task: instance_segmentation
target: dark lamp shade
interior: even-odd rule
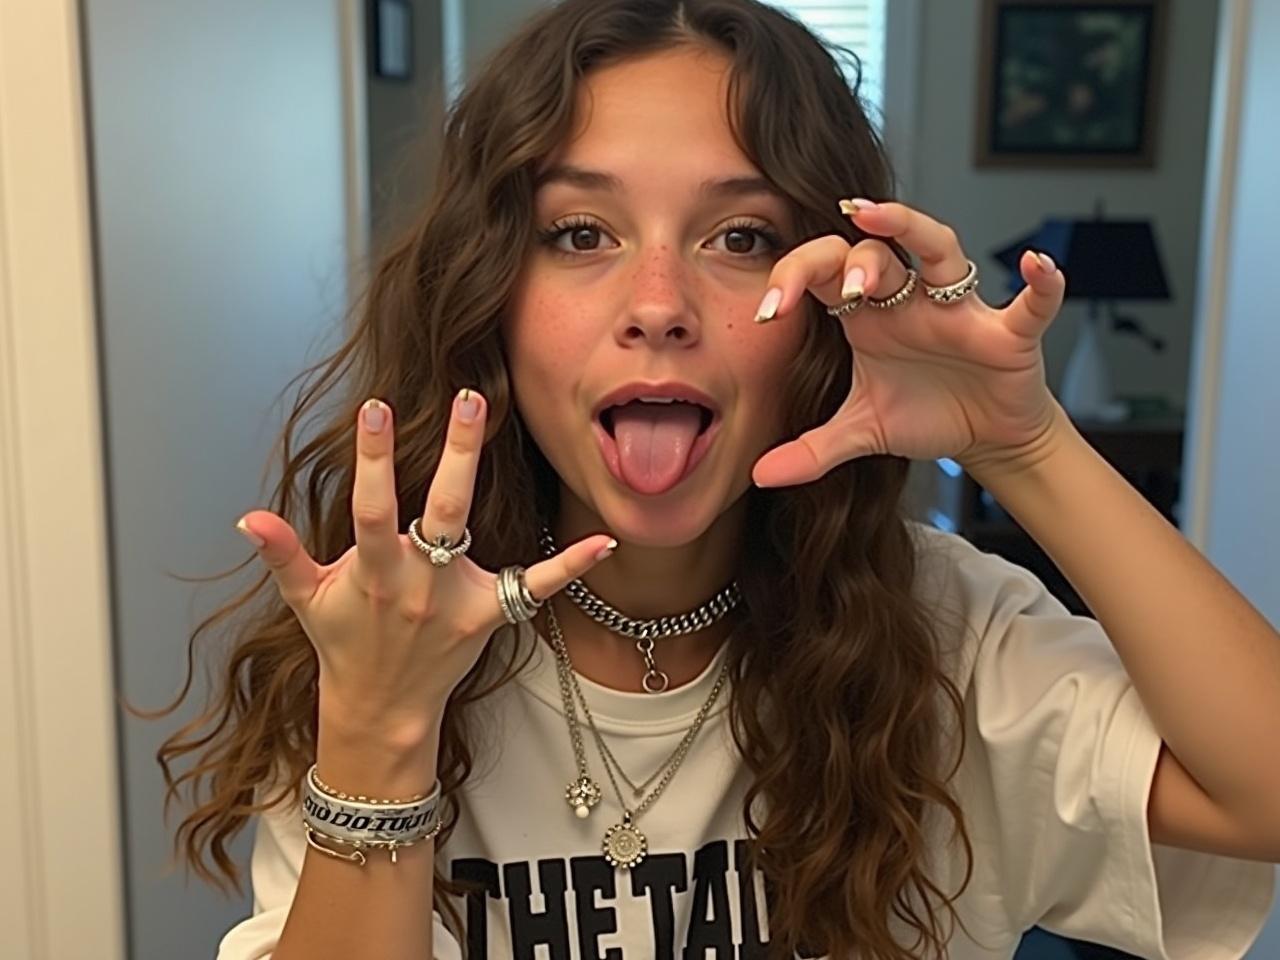
[[[1171,296],[1150,223],[1144,221],[1079,220],[1047,219],[1037,231],[992,254],[1010,270],[1010,290],[1017,293],[1025,284],[1017,266],[1024,251],[1030,249],[1048,253],[1064,272],[1067,282],[1066,298],[1070,299],[1137,300],[1167,300]]]

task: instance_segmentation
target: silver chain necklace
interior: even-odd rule
[[[631,790],[634,799],[639,799],[654,781],[658,779],[672,763],[676,755],[674,751],[647,779],[638,785],[629,777],[605,741],[601,732],[592,724],[591,730],[603,763],[607,766],[612,766],[613,770]],[[575,682],[574,686],[577,698],[585,713],[589,710],[580,686]]]
[[[632,809],[628,806],[610,765],[602,753],[602,762],[623,814],[622,821],[608,828],[602,840],[602,848],[606,861],[616,867],[631,869],[647,856],[647,838],[633,823],[656,801],[666,788],[683,762],[693,742],[706,720],[728,676],[729,662],[727,658],[707,699],[700,708],[693,722],[671,757],[661,768],[665,772],[656,787]],[[589,775],[574,696],[575,691],[581,703],[584,715],[599,747],[603,747],[603,741],[572,668],[566,645],[552,606],[549,602],[546,607],[552,643],[555,649],[560,692],[577,766],[578,778],[566,787],[566,799],[579,818],[585,818],[601,798],[600,788]]]
[[[738,606],[742,598],[737,581],[732,581],[714,596],[693,610],[685,613],[649,619],[630,618],[592,592],[581,579],[574,579],[562,590],[587,616],[614,632],[635,640],[637,649],[643,658],[646,671],[642,679],[644,691],[654,694],[664,692],[670,685],[669,675],[657,668],[653,655],[654,640],[694,633],[713,625]],[[549,557],[555,554],[556,546],[549,528],[542,525],[540,542],[543,555]]]

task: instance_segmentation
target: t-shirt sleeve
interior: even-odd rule
[[[976,636],[965,700],[967,793],[960,800],[973,825],[974,845],[986,844],[1001,876],[1002,897],[1014,931],[1039,927],[1060,935],[1113,947],[1152,960],[1234,960],[1243,956],[1266,922],[1275,889],[1275,865],[1150,843],[1147,802],[1162,741],[1106,633],[1096,619],[1072,615],[1032,572],[948,534],[953,560],[950,572]]]
[[[250,871],[253,894],[253,914],[232,927],[221,940],[216,960],[264,960],[271,957],[284,927],[298,883],[307,848],[307,844],[300,813],[295,805],[287,801],[256,816]],[[433,960],[461,960],[461,951],[457,941],[444,925],[438,912],[433,911]]]

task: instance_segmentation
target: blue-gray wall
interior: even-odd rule
[[[84,0],[109,487],[117,675],[130,702],[152,709],[172,699],[184,674],[188,633],[225,591],[193,588],[166,574],[208,574],[247,556],[247,546],[231,525],[258,502],[259,478],[281,414],[268,409],[272,397],[303,364],[303,353],[340,310],[346,294],[340,36],[336,0]],[[211,956],[221,932],[249,910],[248,898],[225,900],[195,880],[167,871],[169,832],[161,827],[161,780],[153,754],[178,718],[152,723],[121,715],[128,909],[132,960]],[[245,858],[248,832],[235,849]]]

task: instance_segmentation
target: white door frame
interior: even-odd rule
[[[117,740],[111,640],[106,507],[79,16],[75,0],[0,0],[0,529],[0,777],[14,812],[2,819],[7,863],[0,873],[0,955],[41,960],[82,957],[123,960],[125,948]]]
[[[1232,232],[1235,204],[1241,116],[1252,10],[1250,0],[1222,0],[1219,16],[1198,262],[1199,277],[1192,348],[1192,378],[1189,393],[1182,473],[1182,532],[1201,552],[1208,549],[1210,515],[1213,498],[1213,464],[1216,453],[1215,432],[1222,377],[1222,346],[1225,335],[1227,296],[1232,260]]]

